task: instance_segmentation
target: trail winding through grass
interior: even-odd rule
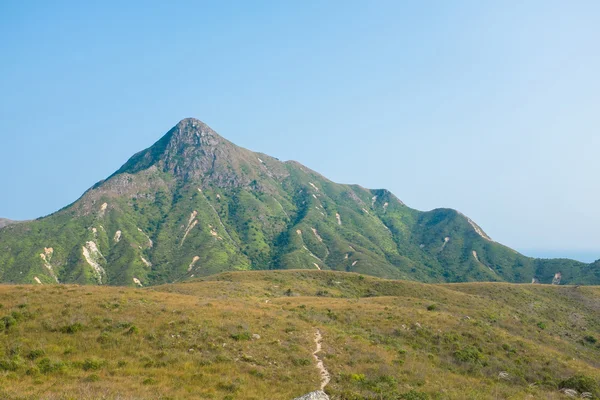
[[[320,373],[321,379],[321,384],[320,389],[323,390],[327,385],[330,381],[330,375],[327,369],[326,369],[322,360],[317,354],[321,352],[322,346],[322,337],[321,333],[319,329],[316,329],[314,341],[316,345],[316,349],[313,353],[313,356],[316,361],[316,366]]]

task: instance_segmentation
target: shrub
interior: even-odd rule
[[[337,320],[337,316],[331,309],[327,309],[327,315],[330,319],[335,320]]]
[[[17,358],[13,358],[11,359],[6,359],[0,360],[0,371],[15,371],[19,368],[20,364],[19,359]]]
[[[116,329],[126,329],[132,327],[133,325],[131,322],[123,321],[120,322],[116,324]]]
[[[256,377],[260,378],[264,378],[265,377],[264,373],[258,370],[254,369],[253,369],[249,371],[249,374]]]
[[[490,323],[493,323],[498,322],[498,317],[494,314],[489,314],[486,316]]]
[[[511,345],[504,343],[506,344],[502,344],[502,349],[509,353],[516,353],[516,350],[510,346]]]
[[[435,311],[437,309],[437,305],[436,304],[432,304],[428,306],[427,305],[427,310],[430,311]]]
[[[0,321],[0,329],[7,330],[16,325],[17,324],[17,320],[11,315],[7,316],[4,316]]]
[[[82,369],[86,371],[93,370],[98,370],[100,369],[106,364],[105,361],[97,359],[87,359],[83,362],[82,367]]]
[[[60,332],[68,334],[74,334],[79,331],[82,330],[83,326],[81,323],[77,322],[69,325],[64,326],[60,328]]]
[[[18,322],[23,321],[30,320],[34,319],[35,315],[32,313],[26,310],[22,311],[15,311],[11,312],[11,316]]]
[[[543,322],[541,321],[537,323],[537,327],[543,330],[546,329],[547,325]]]
[[[138,328],[134,325],[133,324],[125,333],[126,335],[130,335],[137,334],[139,332],[139,328]]]
[[[600,395],[600,388],[597,381],[590,377],[583,375],[579,374],[562,381],[558,386],[562,389],[571,389],[576,390],[580,392],[590,392],[596,395]]]
[[[469,363],[478,363],[484,361],[484,356],[477,347],[469,346],[455,352],[454,357],[459,361]]]
[[[408,392],[401,395],[400,394],[400,399],[407,400],[428,400],[429,396],[425,393],[421,392],[414,391],[416,390],[412,390]]]
[[[251,338],[251,334],[248,332],[242,332],[240,333],[234,333],[230,335],[232,339],[236,340],[237,341],[246,340],[250,340]]]
[[[46,374],[58,371],[62,369],[63,369],[64,365],[62,362],[58,361],[59,362],[54,362],[52,361],[48,358],[42,358],[37,364],[39,370],[42,374]]]
[[[385,393],[394,394],[398,395],[396,391],[398,384],[397,380],[393,376],[387,375],[381,375],[365,383],[373,390],[379,393]]]
[[[34,360],[45,355],[45,354],[44,350],[40,349],[34,349],[29,352],[26,357],[31,360]]]
[[[11,312],[11,315],[17,322],[23,320],[24,318],[24,314],[18,311],[15,311]]]
[[[597,338],[591,335],[587,335],[584,337],[584,341],[589,343],[592,344],[596,344],[597,342]]]
[[[293,359],[292,362],[295,366],[307,366],[311,364],[311,362],[309,359],[301,358],[296,358],[298,359]]]

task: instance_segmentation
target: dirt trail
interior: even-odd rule
[[[321,352],[322,342],[322,337],[321,333],[319,329],[316,329],[314,341],[316,345],[316,349],[313,353],[313,357],[317,363],[316,366],[320,373],[321,379],[321,384],[320,389],[323,391],[330,381],[330,375],[325,367],[323,362],[317,354]]]

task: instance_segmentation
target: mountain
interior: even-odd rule
[[[539,399],[600,398],[600,287],[586,287],[489,283],[434,284],[382,279],[349,273],[305,270],[301,271],[229,272],[181,283],[142,288],[65,285],[0,285],[3,306],[0,310],[0,398],[7,400],[103,399],[107,400],[182,399],[292,400],[323,387],[332,400]],[[324,382],[317,368],[319,359],[330,380]]]
[[[492,240],[475,222],[455,210],[444,208],[422,213],[407,206],[389,191],[335,183],[295,161],[282,162],[275,158],[239,147],[221,137],[201,121],[192,118],[182,120],[154,145],[136,154],[109,178],[96,184],[74,203],[47,217],[0,229],[0,282],[41,283],[64,282],[122,285],[151,285],[179,281],[225,271],[276,269],[313,269],[347,271],[384,277],[432,282],[497,281],[550,283],[557,272],[562,272],[562,283],[600,283],[600,266],[569,260],[544,260],[529,258]]]

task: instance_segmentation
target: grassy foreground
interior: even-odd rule
[[[600,288],[490,283],[430,285],[412,282],[383,280],[355,274],[320,271],[229,272],[191,282],[142,289],[70,285],[0,286],[0,399],[292,399],[318,388],[321,380],[311,353],[315,350],[314,335],[317,327],[323,336],[321,357],[332,378],[326,390],[332,399],[567,399],[559,390],[564,387],[600,396]]]

